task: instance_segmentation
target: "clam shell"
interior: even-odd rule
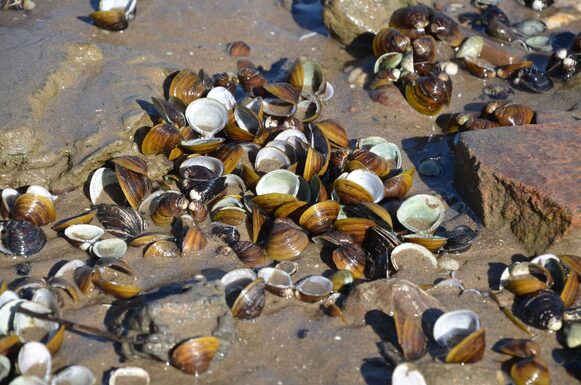
[[[384,158],[388,164],[393,169],[401,169],[402,163],[402,157],[401,152],[398,146],[392,143],[385,141],[384,142],[378,143],[369,147],[369,151],[378,155]]]
[[[91,251],[96,257],[101,258],[107,257],[112,258],[121,258],[126,253],[127,249],[127,245],[125,241],[117,238],[112,238],[95,242],[91,247]]]
[[[417,244],[422,246],[434,253],[441,249],[447,242],[447,238],[439,236],[429,236],[414,234],[403,235],[402,237],[405,241]]]
[[[201,76],[189,70],[180,70],[173,78],[170,84],[168,93],[170,97],[174,97],[180,100],[185,104],[188,105],[197,99],[201,97],[206,90],[206,87]]]
[[[333,283],[328,279],[322,276],[309,276],[304,278],[296,284],[295,289],[296,294],[299,299],[305,302],[316,302],[322,300],[331,294],[333,287]]]
[[[239,268],[241,269],[236,269],[229,272],[222,277],[221,281],[224,286],[226,295],[239,291],[240,291],[250,283],[256,280],[257,276],[255,272],[251,269],[247,268]]]
[[[171,362],[173,366],[188,374],[199,376],[207,371],[213,359],[217,352],[221,342],[215,337],[209,336],[193,338],[181,343],[174,348],[171,354]]]
[[[238,242],[240,238],[240,235],[237,229],[232,226],[216,225],[212,227],[211,234],[218,237],[220,239],[225,243],[229,245],[234,242]]]
[[[354,278],[360,279],[364,278],[365,266],[367,256],[365,251],[359,246],[355,244],[341,246],[332,252],[332,258],[338,270],[347,270],[351,272]]]
[[[232,313],[235,318],[248,320],[257,318],[261,314],[265,304],[265,283],[263,279],[258,278],[245,286],[236,299],[232,306]]]
[[[152,186],[151,181],[147,176],[141,173],[137,172],[125,167],[119,163],[115,163],[115,173],[117,177],[117,180],[130,206],[134,208],[138,207],[143,199],[149,192]]]
[[[345,130],[336,120],[329,119],[319,121],[315,124],[318,129],[322,131],[326,138],[335,146],[343,148],[349,148],[349,142],[348,137]]]
[[[550,376],[547,364],[541,359],[537,357],[532,358],[528,358],[515,362],[511,367],[510,374],[516,385],[525,385],[529,384],[548,385],[551,383]]]
[[[105,231],[100,227],[94,225],[82,224],[72,225],[65,229],[64,235],[70,240],[77,244],[81,250],[87,250],[91,244],[97,241],[103,235]]]
[[[352,272],[348,270],[338,270],[332,274],[329,278],[333,285],[333,292],[339,292],[345,287],[352,284],[355,279]]]
[[[181,246],[182,250],[182,255],[187,257],[197,255],[198,252],[205,248],[208,242],[206,238],[200,228],[196,225],[192,223],[187,230],[183,238]]]
[[[0,358],[0,381],[3,381],[10,373],[12,365],[10,359],[3,355],[1,355]]]
[[[138,367],[122,367],[124,368],[119,368],[112,371],[108,384],[111,385],[117,385],[118,380],[120,385],[125,381],[129,381],[136,382],[136,385],[149,385],[150,381],[150,377],[147,371],[142,368]]]
[[[336,219],[339,211],[340,206],[336,201],[328,201],[318,202],[307,209],[300,217],[299,224],[313,235],[318,235],[332,229],[333,223]]]
[[[233,143],[224,143],[213,152],[212,155],[223,162],[224,167],[223,174],[229,174],[238,167],[240,159],[244,153],[243,147]]]
[[[286,194],[274,193],[267,193],[269,194],[260,195],[256,197],[252,198],[252,204],[259,207],[267,213],[270,214],[274,213],[277,209],[286,204],[297,201],[297,198],[291,195]]]
[[[97,219],[103,226],[105,230],[118,237],[125,239],[133,238],[143,233],[145,228],[145,224],[140,214],[135,209],[115,205],[101,204],[96,206],[97,210]]]
[[[409,230],[415,233],[420,233],[429,234],[433,233],[443,220],[445,212],[445,205],[443,201],[436,196],[425,194],[418,194],[406,200],[397,211],[396,215],[400,223]]]
[[[189,158],[180,164],[179,168],[180,176],[185,177],[187,176],[187,169],[192,166],[200,166],[205,168],[211,172],[215,176],[222,176],[224,172],[224,163],[219,159],[209,156],[198,156]]]
[[[0,210],[1,217],[8,218],[9,213],[11,212],[14,205],[15,199],[21,194],[17,190],[8,188],[2,190],[1,194],[2,206]]]
[[[233,94],[226,88],[221,86],[218,86],[211,89],[207,94],[207,98],[214,99],[218,101],[224,105],[228,111],[232,110],[236,104],[236,101]]]
[[[459,363],[463,364],[468,363],[474,363],[481,360],[485,351],[485,329],[479,329],[466,337],[450,350],[445,360],[446,363]]]
[[[166,234],[154,232],[147,233],[147,232],[139,235],[130,239],[129,244],[132,247],[142,247],[159,240],[173,240],[173,236]]]
[[[93,385],[95,382],[95,378],[92,372],[87,368],[83,366],[76,365],[72,365],[58,372],[52,379],[51,385]]]
[[[309,242],[307,235],[291,221],[277,217],[272,227],[265,249],[266,252],[270,258],[277,261],[289,259],[296,257],[306,248]]]
[[[495,351],[513,356],[513,357],[524,358],[534,357],[540,354],[541,349],[540,345],[536,342],[528,339],[522,339],[506,338],[497,342],[493,347]]]
[[[173,126],[177,128],[183,128],[188,124],[183,113],[186,107],[179,99],[171,98],[167,101],[161,98],[152,97],[152,103],[159,115],[161,117],[168,123]],[[176,129],[177,134],[179,140],[180,131]]]
[[[275,170],[282,168],[287,168],[291,165],[291,161],[287,155],[283,152],[277,148],[273,147],[265,147],[260,150],[256,156],[255,163],[255,169],[259,172],[267,172]]]
[[[300,183],[296,174],[286,170],[274,170],[263,176],[257,184],[255,189],[258,196],[275,193],[296,196],[299,191]]]
[[[544,329],[556,331],[560,329],[562,325],[562,314],[564,310],[564,305],[559,295],[549,290],[545,290],[524,297],[520,297],[515,305],[517,310],[517,314],[524,322],[540,329]]]
[[[180,193],[176,191],[169,191],[160,195],[153,200],[150,206],[151,217],[154,223],[159,226],[169,225],[174,217],[181,215],[188,206],[188,200]]]
[[[247,266],[252,268],[257,267],[264,266],[267,262],[266,256],[264,250],[255,244],[251,242],[247,241],[237,241],[230,244],[232,248],[237,255],[240,260]]]
[[[480,329],[480,319],[477,313],[470,310],[459,310],[455,311],[447,312],[438,318],[433,329],[433,338],[442,347],[452,348],[465,338]]]
[[[114,9],[124,9],[127,20],[131,20],[134,18],[136,7],[137,0],[99,0],[99,11],[106,11]]]
[[[382,28],[375,36],[373,40],[372,46],[375,57],[379,57],[386,53],[404,53],[411,45],[411,39],[396,29],[390,28]]]
[[[432,252],[425,247],[419,244],[411,243],[404,243],[397,246],[392,250],[390,258],[391,263],[395,270],[399,270],[402,265],[405,265],[405,259],[413,258],[420,258],[431,265],[435,268],[437,267],[437,261]]]
[[[224,128],[228,122],[228,112],[225,106],[220,102],[214,99],[208,98],[200,98],[190,103],[187,108],[185,113],[186,119],[191,128],[204,137],[212,137]]]
[[[174,147],[180,142],[181,135],[179,130],[173,124],[158,124],[150,129],[144,138],[141,145],[141,152],[145,155],[169,154]]]
[[[43,248],[47,241],[46,235],[44,233],[41,228],[25,220],[10,220],[4,224],[0,224],[0,229],[3,229],[5,233],[4,237],[3,244],[0,244],[0,251],[9,254],[13,254],[19,256],[29,256],[37,253]]]
[[[52,358],[50,353],[46,347],[42,343],[36,342],[28,342],[23,345],[20,350],[18,356],[18,364],[19,372],[23,375],[35,376],[41,379],[48,381],[51,373],[52,365]]]
[[[456,53],[456,58],[463,58],[468,56],[471,57],[480,57],[484,46],[484,39],[480,36],[475,35],[469,37],[463,42],[459,48]]]
[[[390,172],[391,168],[383,157],[365,149],[359,149],[351,153],[350,159],[360,162],[363,167],[371,171],[380,177],[384,177]],[[351,171],[348,162],[346,171]]]
[[[45,381],[35,376],[25,375],[20,375],[12,380],[9,385],[47,385],[49,384]]]
[[[116,185],[120,189],[115,172],[108,168],[103,167],[96,170],[93,174],[90,181],[89,192],[90,199],[93,204],[97,204],[101,200],[103,195],[109,195],[110,187]]]
[[[26,194],[19,195],[14,202],[14,205],[12,209],[12,217],[15,219],[20,219],[25,220],[39,226],[45,225],[56,220],[56,210],[53,201],[45,196],[29,193],[24,193]]]
[[[23,342],[44,340],[59,329],[59,324],[54,322],[47,321],[29,316],[22,313],[16,312],[13,321],[13,327],[15,334],[19,336],[21,341]],[[22,303],[17,307],[32,311],[36,313],[47,314],[53,313],[50,309],[38,303],[30,301],[26,301]]]
[[[353,242],[360,244],[363,242],[366,233],[369,228],[376,226],[376,224],[373,220],[364,218],[346,218],[342,219],[339,219],[334,222],[333,226],[335,229],[348,235],[353,239]]]
[[[225,140],[224,138],[213,138],[215,137],[207,138],[204,137],[195,139],[183,140],[180,142],[180,146],[185,150],[192,153],[206,154],[211,152],[217,149]]]
[[[85,211],[79,214],[72,217],[67,218],[57,222],[51,227],[54,231],[59,232],[63,231],[68,227],[75,224],[86,224],[90,223],[96,214],[96,210],[92,209],[86,209]]]
[[[101,10],[92,12],[89,16],[93,21],[95,25],[101,28],[106,29],[112,31],[122,31],[128,27],[128,21],[125,14],[124,10],[120,9],[113,9],[104,11]]]
[[[402,363],[397,365],[393,372],[392,377],[392,385],[428,385],[424,377],[421,372],[417,369],[413,363]]]
[[[283,270],[276,268],[267,267],[261,269],[258,273],[258,277],[263,279],[266,286],[266,290],[278,296],[290,298],[293,294],[293,285],[291,277],[289,273]]]
[[[168,240],[158,240],[149,244],[144,251],[143,256],[146,258],[175,258],[180,257],[181,253],[178,247],[175,242]]]
[[[303,57],[297,59],[294,63],[289,76],[289,83],[297,89],[315,94],[325,94],[326,90],[326,81],[320,65]]]
[[[383,199],[383,184],[380,178],[372,172],[367,170],[358,169],[353,171],[338,178],[333,184],[336,193],[342,203],[347,204],[355,204],[359,202],[373,202],[377,203]]]

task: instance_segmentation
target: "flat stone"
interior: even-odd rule
[[[581,170],[581,122],[555,123],[498,128],[461,133],[456,146],[455,175],[455,185],[457,190],[488,227],[497,228],[508,226],[529,251],[539,253],[563,238],[578,237],[581,226],[581,197],[579,193]]]

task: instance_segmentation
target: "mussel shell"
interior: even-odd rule
[[[300,216],[299,223],[300,225],[314,235],[319,235],[333,228],[333,223],[336,219],[340,208],[339,203],[332,201],[323,201],[315,204],[310,207]]]
[[[354,242],[351,236],[338,230],[332,229],[322,234],[314,237],[313,236],[312,240],[315,244],[320,245],[323,247],[335,248],[343,245],[350,244]]]
[[[283,270],[276,268],[267,267],[262,269],[258,273],[258,277],[264,279],[266,286],[266,290],[278,296],[285,297],[291,297],[293,293],[293,285],[291,277],[289,273]]]
[[[279,261],[293,258],[299,255],[307,246],[309,242],[307,235],[290,220],[281,218],[277,218],[274,222],[266,245],[265,250],[269,257],[274,260]]]
[[[354,278],[360,279],[364,278],[365,266],[367,256],[365,250],[356,244],[351,244],[342,246],[334,250],[332,254],[332,258],[338,270],[347,270],[351,272]]]
[[[523,358],[527,358],[534,357],[540,354],[541,349],[540,345],[536,342],[529,339],[522,339],[506,338],[499,341],[491,348],[495,351],[513,356],[514,357]]]
[[[170,240],[158,240],[149,244],[144,250],[143,256],[146,258],[176,258],[180,256],[181,252],[179,248],[176,243]]]
[[[409,230],[413,232],[429,233],[433,233],[442,221],[445,213],[445,205],[443,201],[436,196],[424,194],[419,194],[409,198],[401,205],[397,211],[397,217],[400,223]]]
[[[152,183],[148,176],[131,170],[118,163],[115,163],[115,172],[119,184],[124,194],[124,195],[131,207],[138,208],[143,199],[149,192],[152,186]]]
[[[234,143],[224,143],[211,154],[216,158],[221,160],[224,164],[224,174],[226,175],[232,173],[233,170],[237,168],[239,163],[240,159],[244,153],[244,151],[242,147]]]
[[[335,229],[344,233],[350,235],[354,242],[360,244],[364,241],[365,235],[368,229],[372,227],[376,226],[376,224],[373,220],[365,218],[343,218],[335,221],[333,225]]]
[[[220,346],[220,342],[217,337],[209,336],[193,338],[181,343],[174,348],[171,353],[171,362],[173,366],[188,374],[199,376],[207,371]]]
[[[517,126],[529,124],[532,122],[534,115],[534,111],[529,107],[525,105],[521,104],[510,104],[505,106],[497,108],[494,112],[493,115],[495,119],[500,125],[505,126]]]
[[[358,162],[364,167],[359,167],[353,168],[349,166],[351,162],[347,163],[346,167],[346,171],[350,172],[358,168],[364,168],[369,170],[373,172],[381,178],[387,175],[391,171],[390,166],[384,158],[368,150],[364,149],[359,149],[352,152],[349,158]]]
[[[251,50],[249,45],[243,41],[234,41],[236,42],[229,43],[227,46],[227,50],[231,57],[232,56],[238,57],[241,56],[249,56]]]
[[[19,256],[29,256],[37,253],[44,247],[47,242],[46,236],[41,228],[27,221],[18,219],[14,220],[10,220],[4,223],[4,229],[5,233],[4,240],[4,247],[13,254]]]
[[[28,193],[19,195],[14,202],[14,205],[12,209],[12,217],[15,219],[25,220],[39,226],[45,225],[56,220],[56,210],[52,200],[44,196]]]
[[[168,123],[173,126],[178,128],[182,128],[186,126],[187,122],[184,115],[185,108],[182,110],[180,109],[181,105],[179,106],[174,105],[171,101],[167,101],[163,99],[155,97],[152,97],[152,103],[160,116]],[[162,138],[167,138],[169,137],[163,136]],[[179,130],[177,130],[177,131],[179,135]]]
[[[288,82],[298,90],[305,91],[315,95],[324,94],[326,90],[326,81],[320,65],[315,62],[300,56],[294,63],[290,73]]]
[[[560,329],[562,325],[562,314],[564,310],[564,304],[558,294],[548,290],[544,290],[534,294],[523,297],[519,297],[515,303],[516,313],[523,321],[531,325],[540,329],[546,329],[555,331]]]
[[[137,211],[131,208],[116,205],[100,204],[95,206],[97,210],[96,216],[98,220],[108,232],[116,236],[126,239],[133,238],[143,233],[145,228],[145,224],[143,219]]]
[[[390,28],[383,28],[374,37],[372,46],[374,55],[378,58],[385,53],[394,52],[405,53],[411,44],[410,38],[396,29]]]
[[[300,182],[297,176],[293,172],[286,170],[274,170],[263,176],[257,184],[255,190],[257,195],[260,196],[270,194],[282,194],[289,195],[294,197],[298,194],[300,186]]]
[[[485,329],[479,329],[466,337],[450,350],[445,360],[446,363],[459,363],[463,364],[468,363],[474,363],[479,361],[483,358],[485,350]]]
[[[220,86],[225,88],[229,90],[233,94],[235,94],[237,83],[238,85],[238,79],[236,75],[227,72],[217,73],[219,74],[214,75],[214,86]]]
[[[374,203],[365,202],[361,202],[354,206],[343,206],[343,210],[348,217],[356,217],[365,218],[369,219],[373,221],[379,226],[387,230],[391,230],[393,225],[392,223],[392,219],[388,211],[382,206],[378,204]]]
[[[398,342],[403,354],[403,358],[406,360],[413,361],[418,360],[426,354],[426,338],[422,330],[421,318],[399,313],[401,312],[397,310],[397,302],[393,311],[394,315],[393,315]]]
[[[452,348],[474,332],[480,329],[480,317],[475,312],[468,310],[458,310],[448,312],[439,317],[433,328],[433,338],[441,347]]]
[[[410,190],[413,184],[413,178],[410,174],[402,173],[389,179],[384,182],[384,191],[385,199],[400,199],[406,196]]]
[[[458,23],[442,12],[435,12],[430,17],[429,32],[448,45],[452,47],[458,47],[462,42],[463,36],[459,29]]]
[[[217,225],[212,227],[211,234],[216,236],[228,245],[240,241],[240,235],[238,231],[235,227],[226,225]]]
[[[57,232],[64,231],[68,227],[75,224],[87,224],[92,221],[96,214],[96,210],[92,209],[86,209],[85,211],[77,215],[59,221],[51,226],[51,229]]]
[[[220,177],[214,178],[202,183],[197,184],[190,189],[189,194],[190,199],[203,203],[207,203],[217,198],[225,193],[225,185],[226,177],[222,176]]]
[[[517,35],[511,27],[505,23],[499,20],[491,20],[488,24],[486,31],[488,35],[496,38],[501,40],[510,42],[516,39]]]
[[[337,121],[330,119],[318,121],[315,125],[324,135],[331,143],[332,145],[343,148],[349,148],[349,142],[348,137],[345,130]]]
[[[534,66],[529,67],[520,69],[517,74],[517,78],[515,80],[515,84],[521,86],[525,89],[532,92],[541,93],[550,91],[553,87],[553,83],[546,73]]]
[[[425,33],[425,29],[429,23],[429,18],[431,10],[428,6],[421,4],[397,9],[392,15],[390,19],[390,26],[399,30],[411,39],[415,39],[421,36]]]
[[[549,385],[551,382],[548,367],[546,363],[538,357],[533,357],[520,360],[511,365],[510,374],[516,385],[527,385],[531,384],[540,385]]]
[[[187,226],[187,230],[186,230],[181,243],[182,256],[195,256],[200,251],[205,248],[208,242],[205,236],[201,230],[196,224],[192,223],[188,223]]]
[[[238,76],[239,82],[245,92],[250,92],[254,90],[263,86],[267,82],[264,76],[257,68],[246,67],[242,68],[238,71]]]
[[[154,223],[158,226],[164,226],[170,224],[174,217],[181,215],[188,206],[188,201],[181,193],[175,192],[167,192],[154,199],[150,207],[151,216]]]
[[[464,225],[460,225],[455,228],[451,230],[446,232],[444,235],[448,240],[444,247],[445,250],[451,253],[461,253],[468,250],[473,242],[478,236],[478,232],[473,230],[468,227]]]
[[[93,21],[94,24],[100,28],[112,31],[122,31],[128,27],[128,21],[126,17],[124,9],[112,9],[110,10],[100,10],[92,12],[89,16]]]
[[[412,43],[412,48],[414,63],[429,62],[434,62],[436,55],[436,43],[434,38],[430,35],[426,35],[416,39]]]
[[[201,97],[207,90],[207,88],[203,78],[192,71],[188,70],[180,70],[173,78],[170,84],[168,94],[173,97],[177,98],[187,105],[188,105],[193,101]]]
[[[239,241],[230,243],[233,250],[237,255],[240,260],[247,266],[251,268],[259,267],[263,266],[267,264],[267,260],[266,255],[263,249],[254,243],[249,241]]]
[[[489,62],[481,58],[466,56],[464,59],[464,64],[466,68],[471,74],[480,78],[488,79],[496,76],[496,70],[494,66]]]
[[[238,296],[232,306],[232,313],[235,318],[248,320],[257,318],[261,314],[265,304],[265,283],[263,279],[258,278],[246,286]]]
[[[365,276],[369,279],[373,280],[389,277],[389,256],[393,249],[401,243],[396,234],[380,227],[371,227],[366,233],[362,246],[368,253],[368,260],[366,263],[366,267]]]

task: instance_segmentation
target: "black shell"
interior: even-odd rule
[[[549,290],[545,290],[534,294],[519,298],[515,301],[516,314],[525,322],[539,329],[559,330],[562,325],[562,315],[564,311],[564,304],[559,295],[554,292]]]
[[[132,208],[115,205],[105,204],[96,205],[97,212],[96,216],[98,220],[109,233],[124,239],[133,238],[143,233],[145,228],[144,220],[138,212]]]
[[[429,18],[431,11],[429,7],[423,4],[419,4],[414,6],[410,6],[398,9],[392,14],[390,21],[390,26],[399,30],[405,34],[411,39],[417,38],[425,33],[425,28],[429,23]]]
[[[196,201],[204,203],[210,202],[212,200],[225,193],[225,185],[226,177],[218,177],[196,185],[191,188],[190,192],[190,198]]]
[[[20,256],[26,256],[36,254],[44,247],[47,242],[46,236],[41,228],[25,220],[10,220],[4,223],[4,229],[5,233],[4,240],[4,247],[14,254]]]
[[[368,279],[373,280],[388,277],[389,260],[389,256],[391,252],[400,242],[394,233],[378,227],[372,227],[367,230],[362,246],[367,252],[368,256],[365,266],[365,275]]]
[[[532,92],[541,93],[550,91],[553,87],[553,83],[546,73],[538,68],[534,66],[526,68],[520,69],[517,74],[517,79],[515,79],[515,83]]]
[[[200,183],[217,177],[218,175],[214,172],[206,167],[198,165],[192,165],[185,168],[181,173],[183,178],[187,179],[195,183]]]
[[[567,80],[581,72],[581,54],[576,54],[568,52],[565,49],[560,52],[555,52],[550,58],[546,68],[547,74],[552,78],[558,80]]]
[[[240,238],[240,235],[238,231],[235,227],[226,225],[217,225],[212,228],[211,233],[219,238],[224,242],[229,245],[235,242],[238,242]]]
[[[442,235],[449,239],[443,247],[446,251],[456,253],[460,253],[468,250],[473,242],[478,236],[478,232],[469,228],[469,227],[464,225],[460,225]]]
[[[497,21],[502,23],[506,25],[510,25],[511,24],[509,19],[505,12],[500,9],[499,7],[495,6],[491,6],[486,9],[483,16],[483,24],[489,25],[493,21]]]

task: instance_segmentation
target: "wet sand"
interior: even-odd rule
[[[480,237],[470,250],[464,254],[441,256],[456,259],[461,267],[456,275],[466,287],[485,291],[498,284],[498,277],[505,265],[529,256],[507,229],[485,229],[453,191],[453,155],[450,145],[452,137],[440,136],[441,130],[434,118],[418,115],[397,93],[389,107],[373,103],[365,90],[348,82],[349,66],[368,68],[370,61],[362,55],[353,56],[332,39],[319,33],[300,41],[300,37],[312,32],[301,25],[321,31],[319,23],[310,24],[272,1],[239,1],[207,2],[145,0],[139,1],[137,17],[126,31],[114,33],[99,30],[88,23],[85,16],[93,10],[89,2],[53,0],[39,2],[33,13],[1,12],[0,19],[3,34],[32,34],[37,41],[47,40],[49,52],[63,42],[86,43],[102,51],[97,66],[85,65],[75,73],[70,86],[43,102],[43,107],[34,120],[35,147],[32,153],[42,159],[56,147],[68,156],[53,160],[56,166],[40,168],[38,180],[48,181],[60,191],[57,209],[58,219],[77,213],[91,204],[79,188],[66,192],[68,184],[80,185],[85,160],[101,148],[101,158],[116,153],[137,153],[135,144],[126,140],[143,121],[124,124],[123,118],[130,111],[139,112],[151,96],[161,96],[163,80],[172,70],[183,67],[202,68],[211,73],[236,70],[236,62],[225,51],[226,43],[237,40],[246,41],[252,48],[250,59],[267,70],[276,69],[282,58],[293,60],[302,54],[316,60],[325,67],[328,78],[335,86],[335,97],[325,105],[322,118],[334,118],[342,123],[351,138],[379,134],[400,145],[405,153],[404,168],[418,164],[424,157],[442,157],[445,173],[436,177],[415,176],[412,194],[427,192],[440,194],[450,206],[442,226],[449,229],[461,223],[480,230]],[[304,304],[295,299],[282,299],[268,294],[264,313],[255,322],[236,321],[237,341],[230,353],[196,382],[205,384],[386,384],[392,370],[381,360],[376,344],[385,338],[385,324],[381,318],[364,327],[345,327],[339,319],[325,316],[316,304]],[[112,343],[90,336],[67,332],[62,349],[55,358],[54,368],[77,364],[88,366],[100,381],[105,381],[111,368],[132,365],[146,368],[154,384],[184,384],[193,382],[192,377],[162,363],[143,360],[121,362]],[[234,255],[222,256],[214,252],[218,244],[210,243],[198,258],[148,261],[141,256],[141,249],[130,248],[124,259],[137,270],[140,285],[146,289],[201,274],[212,280],[242,265]],[[507,320],[493,301],[467,293],[460,296],[456,289],[439,288],[430,292],[449,309],[469,308],[479,313],[485,328],[488,348],[503,337],[525,338],[525,334]],[[26,259],[6,257],[0,259],[2,278],[10,282],[17,277],[16,265],[23,262],[32,262],[31,276],[45,276],[58,264],[71,259],[88,260],[88,255],[47,229],[50,242],[39,254]],[[550,94],[532,94],[516,91],[511,100],[527,103],[535,109],[571,109],[578,102],[579,84],[556,87]],[[483,81],[460,72],[454,79],[454,97],[448,111],[475,110],[485,102],[480,96]],[[566,355],[551,333],[539,331],[536,339],[543,348],[541,356],[548,364],[554,384],[575,382],[560,365]],[[112,298],[100,297],[78,308],[71,306],[64,313],[65,318],[103,328],[103,320],[111,306],[118,306]],[[295,279],[330,270],[317,247],[311,245],[298,259],[300,267]],[[35,84],[35,79],[28,79],[24,61],[23,70],[0,74],[2,88],[12,85],[20,96],[31,95],[26,83]],[[448,275],[446,271],[415,271],[411,267],[400,276],[411,277],[416,284],[429,284]],[[3,183],[18,187],[22,181],[35,180],[35,170],[27,171],[29,177],[20,177],[17,170],[4,175]],[[487,348],[484,360],[475,365],[495,369],[500,368],[500,356]],[[516,19],[523,9],[511,3],[506,10]],[[559,244],[553,251],[576,253],[568,244]],[[14,103],[6,92],[1,94],[1,102]],[[26,108],[11,103],[16,113]],[[16,38],[11,49],[18,53],[18,42]]]

